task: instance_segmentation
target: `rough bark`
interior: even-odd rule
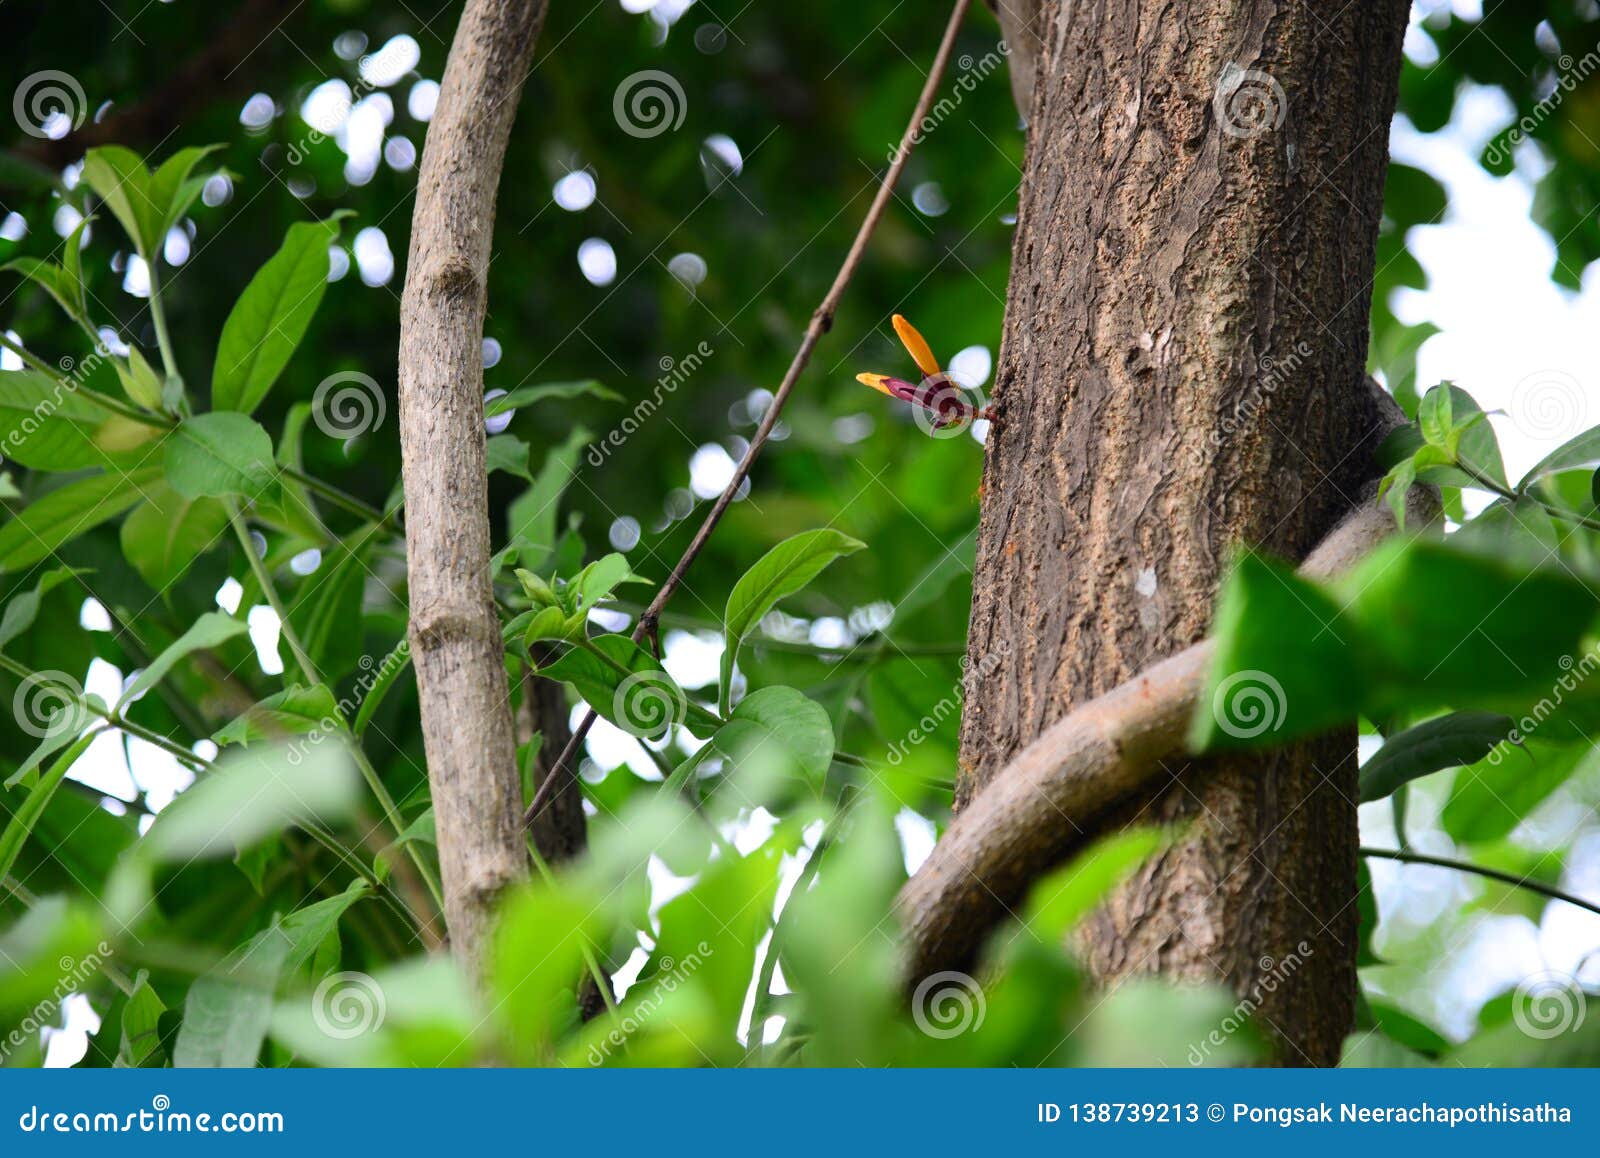
[[[481,345],[496,194],[516,105],[545,8],[544,0],[468,0],[453,41],[423,151],[401,311],[399,403],[407,531],[410,626],[452,949],[471,975],[481,975],[494,903],[502,889],[525,874],[527,858],[519,823],[520,787],[499,624],[491,596]]]
[[[1028,888],[1061,863],[1078,842],[1081,832],[1103,821],[1110,810],[1159,777],[1184,756],[1186,740],[1212,658],[1213,644],[1207,639],[1155,665],[1055,722],[1021,751],[963,808],[899,895],[897,908],[904,934],[903,969],[908,988],[937,971],[973,969],[986,938],[1024,901]],[[1310,578],[1329,578],[1347,570],[1396,529],[1388,509],[1370,501],[1356,508],[1312,553],[1300,570]],[[1431,524],[1439,514],[1437,494],[1419,485],[1409,494],[1408,528]],[[1392,400],[1387,405],[1403,420]]]
[[[1386,0],[1323,11],[1297,0],[1190,0],[1160,5],[1136,0],[1046,3],[1006,322],[996,386],[999,419],[988,442],[971,634],[959,804],[1059,717],[1204,637],[1216,583],[1231,547],[1241,541],[1299,558],[1355,503],[1377,421],[1362,390],[1370,290],[1406,3]],[[1090,968],[1103,979],[1152,970],[1176,979],[1220,979],[1243,993],[1303,940],[1313,949],[1290,983],[1262,993],[1257,1019],[1285,1063],[1333,1063],[1353,1017],[1356,836],[1354,732],[1349,731],[1265,757],[1171,765],[1168,787],[1129,806],[1123,820],[1192,820],[1189,838],[1148,865],[1097,913],[1083,945]]]
[[[515,717],[516,739],[519,746],[529,741],[536,732],[542,737],[539,751],[532,779],[535,791],[557,772],[556,760],[572,737],[565,689],[560,683],[539,678],[525,667],[521,679],[521,694]],[[540,857],[552,868],[577,859],[587,848],[587,825],[582,787],[576,775],[563,775],[554,788],[549,803],[533,818],[528,832]],[[578,986],[579,1011],[586,1021],[604,1011],[607,1003],[594,976],[586,974]],[[541,664],[551,657],[536,653],[535,660]]]
[[[516,738],[519,745],[528,742],[536,732],[542,736],[534,771],[534,786],[536,791],[552,773],[558,754],[562,752],[572,736],[565,691],[561,684],[536,677],[531,671],[523,670],[522,693],[516,716]],[[576,776],[565,776],[555,787],[549,804],[533,819],[529,831],[539,855],[551,866],[571,861],[587,848],[587,829],[581,784]]]

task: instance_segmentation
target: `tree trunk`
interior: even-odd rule
[[[1055,719],[1204,636],[1217,583],[1232,546],[1243,542],[1298,559],[1356,502],[1378,420],[1363,391],[1374,255],[1407,3],[1389,0],[1320,9],[1301,0],[1189,0],[1161,5],[1129,0],[1045,4],[1006,323],[996,383],[998,418],[988,440],[957,806]],[[1352,1022],[1355,985],[1356,762],[1351,730],[1265,757],[1175,765],[1163,790],[1130,799],[1117,822],[1189,821],[1184,840],[1119,889],[1086,928],[1082,950],[1099,978],[1155,971],[1177,980],[1221,980],[1258,1005],[1256,1022],[1285,1064],[1333,1064]],[[1292,954],[1298,961],[1285,983],[1259,984]]]
[[[467,0],[451,49],[423,151],[401,311],[399,402],[407,533],[410,627],[452,950],[471,976],[481,976],[495,902],[505,886],[525,875],[527,859],[519,818],[521,797],[500,628],[491,593],[481,345],[496,194],[516,106],[545,7],[544,0]]]
[[[572,736],[564,687],[560,683],[540,678],[524,667],[522,679],[522,696],[516,717],[516,738],[519,745],[528,742],[536,732],[542,737],[534,771],[535,791],[552,774],[557,756],[562,752]],[[552,867],[575,859],[587,848],[587,830],[582,787],[577,774],[564,776],[555,788],[549,804],[534,818],[529,831],[539,855]],[[536,662],[545,663],[552,657],[540,653],[535,656]]]

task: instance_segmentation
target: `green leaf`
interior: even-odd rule
[[[338,235],[338,217],[326,221],[291,225],[282,247],[251,279],[223,326],[213,372],[212,395],[215,409],[251,413],[263,400],[303,338],[326,288],[329,269],[328,248]]]
[[[507,511],[509,543],[523,545],[522,564],[532,570],[540,567],[555,548],[557,535],[557,520],[560,499],[575,473],[579,455],[592,438],[591,433],[580,427],[572,432],[563,444],[550,450],[531,487],[511,503]]]
[[[48,493],[27,506],[0,527],[0,570],[16,570],[31,565],[73,539],[121,513],[142,498],[144,489],[152,487],[160,480],[160,467],[153,467],[125,474],[114,471],[75,481]]]
[[[238,744],[242,745],[320,731],[330,732],[338,728],[338,705],[331,691],[323,684],[309,686],[295,684],[256,703],[213,734],[212,739],[219,745]]]
[[[701,1048],[723,1052],[720,1061],[738,1063],[744,1052],[736,1037],[758,945],[768,931],[788,838],[783,830],[747,856],[722,858],[709,865],[687,892],[665,903],[658,913],[660,932],[651,962],[641,972],[638,983],[642,994],[651,994],[657,1002],[669,1000],[684,988],[710,1006],[713,1020],[701,1040]]]
[[[415,842],[437,844],[436,822],[433,808],[428,808],[411,821],[398,837],[376,855],[374,859],[374,872],[380,881],[388,879],[394,863],[405,845]]]
[[[93,219],[93,215],[86,215],[80,219],[77,225],[63,243],[62,263],[67,282],[76,304],[77,316],[87,320],[87,293],[82,274],[82,259],[83,235]]]
[[[203,188],[204,180],[190,178],[193,170],[204,158],[222,147],[217,145],[184,148],[176,152],[156,169],[147,186],[150,209],[150,222],[153,229],[151,252],[159,252],[168,231],[179,223]]]
[[[289,611],[289,619],[317,672],[332,681],[354,669],[360,658],[359,643],[363,594],[369,571],[366,560],[379,528],[370,524],[334,545],[324,555],[322,565],[305,579]]]
[[[1360,768],[1360,801],[1366,802],[1386,798],[1404,784],[1442,769],[1475,764],[1514,732],[1515,724],[1511,717],[1491,712],[1463,711],[1431,719],[1406,730],[1391,738]]]
[[[296,1057],[319,1065],[405,1068],[474,1065],[488,1061],[477,1037],[485,1015],[449,955],[418,955],[372,974],[349,972],[326,990],[320,1006],[301,993],[276,1005],[271,1026],[272,1036]],[[505,1062],[504,1052],[496,1047],[495,1061]]]
[[[356,738],[362,736],[379,707],[397,679],[410,668],[409,643],[403,639],[396,648],[390,650],[376,666],[375,673],[368,684],[367,677],[363,676],[360,682],[367,689],[351,728]]]
[[[1461,433],[1452,450],[1457,460],[1471,467],[1476,473],[1485,477],[1502,487],[1508,486],[1504,464],[1495,433],[1481,408],[1466,391],[1447,383],[1451,399],[1451,409],[1456,431]]]
[[[30,369],[0,372],[0,454],[25,466],[45,471],[71,471],[108,465],[116,446],[101,446],[100,437],[111,416],[106,409],[92,400],[87,391]]]
[[[1378,499],[1387,501],[1398,528],[1404,530],[1406,526],[1406,512],[1408,492],[1416,480],[1416,466],[1414,458],[1408,458],[1390,469],[1381,481],[1378,492]]]
[[[125,1068],[160,1067],[163,1062],[158,1021],[167,1008],[149,982],[148,970],[140,970],[133,990],[123,1005],[119,1028],[120,1040],[116,1062],[116,1066]]]
[[[1071,861],[1042,879],[1030,890],[1022,920],[1034,934],[1048,943],[1060,944],[1070,930],[1145,860],[1172,841],[1172,833],[1157,828],[1137,828],[1100,839]]]
[[[507,472],[532,483],[535,479],[530,467],[530,449],[529,444],[511,434],[500,434],[488,438],[486,442],[486,471],[491,473],[497,470]]]
[[[1385,543],[1337,583],[1320,585],[1251,555],[1242,558],[1224,585],[1215,621],[1216,650],[1209,683],[1191,729],[1191,743],[1199,750],[1282,742],[1335,726],[1360,714],[1379,720],[1399,711],[1470,707],[1509,710],[1556,685],[1600,609],[1594,592],[1562,567],[1540,567],[1467,548],[1456,541],[1417,540]]]
[[[1440,819],[1445,832],[1462,844],[1480,844],[1499,840],[1509,835],[1527,816],[1563,784],[1596,764],[1595,751],[1586,743],[1552,745],[1533,740],[1520,747],[1503,743],[1484,759],[1458,772]]]
[[[522,632],[523,643],[528,646],[551,640],[575,643],[583,639],[587,631],[587,616],[582,614],[569,616],[561,607],[551,606],[532,612]]]
[[[136,347],[130,346],[127,360],[113,359],[113,364],[127,396],[135,403],[149,410],[159,410],[163,401],[163,381]]]
[[[586,612],[608,597],[617,586],[630,583],[642,583],[648,585],[649,581],[631,571],[627,560],[622,554],[610,553],[585,567],[571,582],[570,589],[576,597],[572,607],[575,612]]]
[[[165,592],[183,576],[195,560],[216,546],[228,529],[228,511],[220,500],[212,498],[185,498],[162,481],[149,488],[146,500],[132,511],[120,528],[120,542],[123,556],[156,592]]]
[[[83,163],[82,178],[103,201],[117,219],[140,254],[147,259],[159,251],[164,231],[159,229],[162,218],[151,201],[151,175],[137,154],[122,146],[105,146],[88,150]]]
[[[1443,448],[1449,445],[1451,434],[1454,428],[1451,385],[1447,383],[1432,387],[1423,398],[1418,411],[1418,426],[1424,439],[1431,445]]]
[[[1519,488],[1524,490],[1534,482],[1548,475],[1570,470],[1592,470],[1600,466],[1600,427],[1594,427],[1579,434],[1546,456],[1527,472]]]
[[[801,590],[835,559],[862,549],[866,545],[830,527],[797,534],[777,544],[741,577],[730,594],[724,619],[725,647],[721,663],[721,686],[726,700],[739,647],[760,621],[780,600]]]
[[[175,641],[158,655],[128,685],[116,705],[117,713],[160,683],[174,666],[193,652],[216,647],[247,632],[249,626],[242,620],[220,611],[204,613]]]
[[[56,760],[19,803],[12,799],[11,795],[20,795],[22,790],[14,789],[3,800],[3,806],[12,814],[0,837],[0,879],[4,879],[11,871],[21,850],[70,768],[96,738],[92,733],[78,738],[74,744]]]
[[[274,991],[289,951],[289,939],[276,927],[262,931],[224,964],[194,980],[186,996],[183,1019],[173,1050],[173,1065],[178,1068],[254,1068],[271,1019]]]
[[[620,395],[593,380],[526,385],[491,400],[485,406],[485,416],[491,418],[509,411],[526,408],[538,402],[552,399],[565,400],[587,395],[608,401],[619,402],[624,401]]]
[[[559,608],[565,610],[552,586],[541,576],[522,568],[516,568],[514,573],[525,593],[536,608]]]
[[[836,751],[833,729],[826,710],[794,688],[778,686],[761,689],[744,698],[707,743],[675,769],[667,784],[674,789],[692,782],[691,777],[705,761],[715,756],[740,769],[740,800],[763,803],[796,781],[820,792]]]
[[[165,459],[166,479],[173,489],[186,498],[240,496],[252,500],[270,489],[276,477],[271,438],[261,426],[242,414],[222,411],[185,419],[168,442]]]
[[[354,904],[372,895],[372,887],[365,879],[357,878],[341,893],[298,909],[283,918],[276,930],[288,941],[281,969],[285,975],[294,973],[311,961],[321,945],[337,932],[339,921]]]
[[[78,280],[63,267],[52,262],[33,257],[20,257],[0,266],[0,271],[16,273],[44,289],[71,319],[82,320],[84,316],[81,298],[82,288]],[[73,240],[69,237],[67,244],[70,251]]]
[[[6,604],[3,615],[0,615],[0,649],[27,631],[34,623],[39,611],[42,600],[50,591],[82,573],[77,568],[61,567],[46,572],[32,589],[15,595]]]
[[[276,451],[276,462],[284,469],[278,480],[279,499],[276,512],[287,529],[313,542],[318,542],[333,538],[319,517],[307,487],[288,471],[303,471],[303,443],[305,426],[314,411],[310,402],[299,402],[290,407]]]
[[[546,1060],[555,1035],[577,1021],[576,990],[584,965],[585,955],[600,933],[600,906],[569,881],[554,885],[536,881],[513,891],[504,903],[492,946],[488,982],[496,1015],[521,1062],[531,1064]]]
[[[226,856],[288,826],[309,820],[338,821],[351,817],[361,796],[359,778],[347,749],[338,737],[327,737],[316,743],[300,742],[278,746],[253,745],[225,752],[208,774],[161,812],[141,844],[151,856],[167,861]]]
[[[654,657],[622,635],[600,635],[590,645],[608,657],[609,663],[584,647],[574,647],[552,663],[539,669],[539,676],[571,684],[599,715],[636,737],[659,738],[673,725],[686,722],[690,707],[686,695]]]

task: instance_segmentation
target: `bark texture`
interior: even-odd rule
[[[1045,4],[1006,324],[995,391],[1000,415],[988,443],[972,622],[958,806],[1059,717],[1204,637],[1216,584],[1234,543],[1301,558],[1357,500],[1380,420],[1363,389],[1370,287],[1407,4],[1386,0],[1323,10],[1298,0],[1057,0]],[[1305,958],[1289,982],[1259,993],[1258,1022],[1286,1064],[1333,1063],[1353,1017],[1356,871],[1355,748],[1353,730],[1262,758],[1170,765],[1167,787],[1130,803],[1121,821],[1192,820],[1191,834],[1116,893],[1092,922],[1083,946],[1091,969],[1104,979],[1151,970],[1176,979],[1220,979],[1244,994],[1290,952]]]
[[[528,833],[545,864],[553,868],[576,859],[587,849],[587,825],[582,787],[576,775],[561,774],[555,762],[572,738],[566,692],[560,683],[540,678],[524,666],[521,678],[521,695],[515,716],[516,740],[520,747],[538,733],[542,740],[533,773],[534,792],[553,775],[560,775],[547,805],[533,818]],[[605,1009],[607,996],[602,994],[596,977],[586,974],[578,985],[579,1010],[585,1021],[597,1016]],[[535,662],[545,663],[551,656],[536,652]]]
[[[524,668],[522,679],[522,696],[516,716],[516,738],[519,745],[528,742],[536,732],[542,736],[533,776],[535,792],[552,773],[558,754],[562,752],[572,736],[565,690],[561,684],[540,678]],[[555,787],[550,802],[532,821],[529,831],[539,855],[552,867],[575,859],[587,848],[587,829],[581,784],[576,776],[564,776]],[[535,658],[541,663],[550,658],[541,654]]]
[[[903,969],[908,988],[936,972],[973,969],[986,938],[1026,896],[1027,889],[1063,860],[1074,847],[1081,831],[1096,826],[1111,810],[1156,779],[1184,755],[1186,740],[1212,659],[1213,642],[1205,640],[1160,662],[1054,723],[999,771],[957,816],[899,895],[897,906],[905,937]],[[1346,571],[1397,529],[1388,508],[1369,501],[1357,507],[1307,559],[1300,572],[1324,580]],[[1407,528],[1426,527],[1439,516],[1437,493],[1418,485],[1409,495]],[[1399,421],[1405,420],[1398,405],[1381,395]]]
[[[452,949],[471,975],[481,975],[494,905],[502,889],[525,874],[527,859],[518,817],[521,794],[503,653],[491,585],[481,347],[495,200],[515,109],[545,7],[544,0],[468,0],[455,35],[423,151],[401,311],[399,403],[407,529],[410,626]]]

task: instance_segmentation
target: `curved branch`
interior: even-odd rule
[[[516,818],[521,794],[500,629],[492,595],[481,352],[487,274],[497,191],[516,105],[546,5],[544,0],[468,0],[453,40],[422,156],[402,303],[398,377],[410,602],[409,634],[418,682],[422,727],[438,835],[448,925],[454,952],[472,977],[481,975],[493,906],[503,888],[527,873],[527,852]]]
[[[635,627],[631,637],[636,644],[648,636],[654,639],[661,614],[733,499],[765,445],[819,340],[830,329],[838,306],[863,257],[865,250],[885,211],[911,151],[920,140],[939,85],[954,50],[956,37],[971,0],[955,0],[941,43],[893,159],[830,288],[814,312],[789,367],[733,475],[691,541]],[[524,823],[530,826],[570,772],[573,758],[595,722],[596,714],[591,708],[557,758],[524,814]]]
[[[936,972],[971,965],[988,933],[1009,915],[1033,883],[1062,860],[1091,819],[1145,785],[1164,769],[1179,772],[1188,759],[1184,743],[1214,649],[1207,639],[1159,663],[1059,720],[1019,753],[954,819],[925,862],[902,889],[896,905],[903,925],[905,977],[911,982]],[[1307,558],[1300,572],[1321,579],[1346,570],[1396,529],[1390,512],[1369,499],[1347,516]],[[1418,486],[1408,495],[1417,522],[1428,522],[1437,506],[1427,489]]]

